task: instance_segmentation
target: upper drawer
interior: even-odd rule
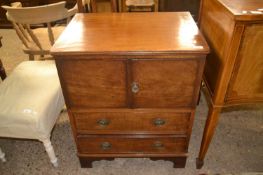
[[[155,60],[136,60],[132,61],[132,81],[130,85],[133,96],[133,107],[138,108],[163,108],[186,107],[192,107],[196,105],[197,98],[200,87],[201,78],[203,70],[203,62],[198,59],[187,59],[161,60]]]
[[[145,112],[118,112],[120,113],[114,112],[90,112],[88,113],[73,113],[75,121],[76,128],[78,133],[85,134],[146,134],[150,134],[154,133],[159,134],[186,134],[190,126],[190,121],[191,113],[179,113],[172,112],[168,113],[158,112],[153,113]]]

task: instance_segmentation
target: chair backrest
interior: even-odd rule
[[[17,2],[18,3],[14,3],[14,6],[2,6],[3,8],[7,10],[7,15],[6,13],[8,20],[9,20],[13,22],[25,24],[33,24],[48,23],[54,21],[60,20],[68,17],[68,9],[65,8],[66,1],[56,3],[47,5],[31,7],[21,7],[21,3]]]
[[[55,40],[54,34],[52,30],[51,23],[52,22],[64,19],[67,19],[67,23],[69,21],[70,17],[74,15],[78,10],[76,5],[74,8],[68,10],[65,6],[66,2],[62,1],[60,2],[47,5],[31,7],[22,7],[22,4],[19,2],[12,3],[11,6],[1,6],[7,11],[6,15],[8,20],[12,23],[20,39],[25,47],[29,50],[34,48],[34,54],[44,55],[48,54],[50,48],[47,50],[41,43],[40,39],[36,36],[31,28],[31,25],[42,24],[46,24],[50,47],[54,44]],[[32,42],[34,43],[34,47],[32,47]]]
[[[126,6],[131,13],[132,9],[136,12],[137,11],[145,12],[143,11],[149,11],[149,10],[153,12],[153,11],[158,12],[159,0],[123,0],[125,1],[124,5],[125,11],[126,9],[127,11]]]

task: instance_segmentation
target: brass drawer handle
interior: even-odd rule
[[[112,146],[111,143],[107,142],[103,142],[102,144],[101,142],[101,146],[102,150],[107,150],[111,149]]]
[[[162,118],[158,118],[154,120],[154,125],[156,126],[160,126],[165,124],[166,123],[165,120],[161,119]]]
[[[153,146],[153,147],[157,149],[161,149],[164,148],[164,144],[162,142],[158,141],[154,143]]]
[[[106,126],[110,124],[110,120],[106,119],[101,119],[96,122],[101,126]]]
[[[133,82],[131,86],[131,89],[133,93],[138,93],[139,91],[139,86],[137,82]]]

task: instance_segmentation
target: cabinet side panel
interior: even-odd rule
[[[255,24],[246,26],[240,49],[238,54],[234,72],[230,82],[232,82],[228,91],[227,101],[230,103],[234,100],[235,101],[259,101],[259,100],[263,101],[263,41],[263,23],[259,24]]]
[[[201,22],[200,27],[206,39],[210,46],[211,52],[207,57],[204,75],[206,82],[212,96],[215,94],[218,87],[219,80],[223,78],[222,75],[224,69],[227,63],[227,57],[234,28],[234,22],[221,4],[216,0],[204,0],[202,4],[203,5],[201,15]]]

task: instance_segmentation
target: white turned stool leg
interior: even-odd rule
[[[0,160],[1,158],[2,162],[6,162],[5,155],[2,151],[0,147]]]
[[[50,138],[45,139],[41,140],[43,143],[46,151],[50,159],[50,160],[54,167],[58,167],[58,163],[57,158],[55,155],[53,147],[51,144]]]

